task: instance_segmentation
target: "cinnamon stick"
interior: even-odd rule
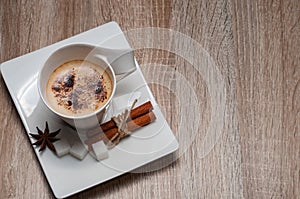
[[[130,112],[130,116],[127,121],[129,121],[137,118],[147,113],[148,113],[153,110],[153,107],[151,101],[149,101],[135,108]],[[86,133],[89,138],[94,136],[100,133],[116,127],[116,125],[114,121],[112,120],[109,121],[104,123],[100,125],[101,126],[96,128],[92,130],[91,130]]]
[[[129,131],[134,131],[142,127],[143,126],[147,125],[156,120],[156,118],[155,114],[151,111],[152,112],[147,113],[128,122],[127,121],[127,126]],[[118,132],[118,128],[116,127],[115,127],[108,130],[103,133],[85,140],[85,144],[89,145],[89,146],[97,142],[102,140],[105,142],[106,142],[112,138]]]

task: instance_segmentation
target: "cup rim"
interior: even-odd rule
[[[52,55],[58,51],[69,47],[76,46],[85,46],[93,48],[95,48],[99,46],[89,44],[87,43],[71,43],[73,44],[69,44],[59,47],[51,53],[43,64],[42,67],[39,72],[38,77],[38,91],[41,98],[43,102],[46,106],[49,109],[54,113],[59,116],[68,119],[73,119],[71,120],[78,119],[86,119],[90,117],[95,116],[99,113],[103,111],[108,106],[112,99],[116,90],[116,76],[112,67],[107,61],[101,58],[100,59],[106,64],[110,71],[112,75],[110,75],[113,79],[113,89],[111,94],[107,102],[98,109],[91,113],[82,115],[75,116],[67,115],[61,113],[55,110],[47,101],[44,97],[44,96],[41,89],[41,76],[46,64],[50,59]],[[60,66],[55,66],[54,70],[59,67]],[[48,77],[47,82],[49,79]]]

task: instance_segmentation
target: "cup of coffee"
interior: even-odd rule
[[[38,81],[38,87],[39,93],[44,103],[48,108],[51,111],[61,118],[70,125],[78,129],[89,129],[99,125],[114,95],[117,85],[117,81],[125,77],[135,71],[136,67],[132,49],[113,49],[105,48],[88,44],[79,43],[64,46],[58,49],[51,54],[44,64],[39,74]]]

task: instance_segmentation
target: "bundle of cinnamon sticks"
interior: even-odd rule
[[[127,121],[127,126],[129,131],[131,132],[136,130],[146,125],[147,125],[156,120],[156,115],[152,112],[153,108],[153,107],[150,101],[147,102],[131,110],[130,115],[130,116]],[[118,128],[115,122],[114,122],[112,118],[111,120],[102,124],[98,127],[94,129],[87,132],[87,140],[85,140],[85,144],[87,144],[89,149],[91,149],[92,144],[93,144],[100,141],[104,141],[104,143],[106,143],[114,137],[118,132]]]

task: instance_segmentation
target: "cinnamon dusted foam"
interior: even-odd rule
[[[65,63],[58,67],[51,75],[48,81],[47,86],[47,98],[51,107],[61,114],[72,116],[79,116],[88,114],[93,112],[100,108],[107,102],[110,97],[112,93],[113,88],[112,81],[108,73],[102,67],[87,61],[79,60],[74,60]]]

